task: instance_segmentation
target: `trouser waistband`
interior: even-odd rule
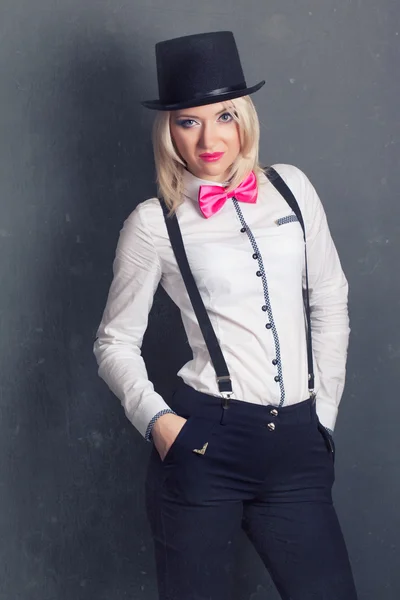
[[[224,398],[203,393],[182,382],[174,393],[169,403],[170,407],[179,415],[185,418],[192,416],[199,416],[214,419],[223,419],[223,423],[236,422],[250,425],[265,424],[266,420],[278,419],[280,424],[305,424],[317,420],[315,403],[315,399],[309,398],[287,406],[280,407],[270,404],[261,405],[243,400],[230,399],[228,408],[223,409]]]

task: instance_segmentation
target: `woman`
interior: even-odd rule
[[[152,136],[161,201],[154,197],[138,205],[124,223],[117,246],[112,284],[94,347],[100,375],[120,399],[130,420],[146,440],[154,441],[146,481],[146,507],[155,546],[159,592],[161,600],[232,600],[233,541],[243,528],[265,564],[283,600],[356,600],[356,595],[349,560],[332,501],[331,490],[334,480],[334,447],[332,435],[344,383],[348,338],[347,285],[318,195],[306,176],[295,166],[280,164],[264,173],[258,162],[259,122],[250,95],[262,87],[264,81],[249,89],[246,84],[232,32],[215,32],[167,40],[156,45],[160,99],[142,104],[158,111]],[[155,390],[147,375],[140,349],[155,291],[160,282],[179,308],[194,358],[178,371],[183,383],[167,403]],[[305,329],[303,289],[305,293],[307,333]],[[183,239],[183,248],[179,246],[179,226]]]

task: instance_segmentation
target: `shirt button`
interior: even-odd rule
[[[272,327],[271,323],[268,323],[264,326],[268,329],[271,329]]]
[[[279,377],[281,376],[275,376],[274,379],[276,382],[279,382],[281,378]]]
[[[258,258],[258,254],[255,253],[252,255],[253,259],[257,259]]]
[[[262,309],[264,312],[267,311],[267,307],[268,306],[264,305],[263,304]]]
[[[246,228],[244,227],[242,227],[240,231],[243,233],[246,232]]]
[[[275,367],[278,363],[278,360],[277,359],[273,359],[272,362],[272,363]]]
[[[261,271],[257,271],[256,274],[258,277],[262,276],[262,275]]]

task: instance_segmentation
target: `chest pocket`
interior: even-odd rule
[[[295,214],[291,214],[284,217],[279,218],[274,222],[279,226],[294,222],[299,222],[298,218]]]

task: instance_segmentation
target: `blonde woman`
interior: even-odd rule
[[[146,482],[146,508],[154,543],[160,600],[233,600],[234,540],[242,528],[246,532],[284,600],[356,600],[356,593],[346,548],[332,501],[335,450],[332,434],[344,385],[349,328],[347,306],[347,285],[317,192],[304,173],[293,165],[279,164],[263,171],[258,162],[259,122],[250,95],[262,87],[264,80],[251,88],[246,85],[233,33],[224,31],[181,37],[156,44],[159,99],[142,103],[156,112],[153,141],[160,198],[151,198],[138,205],[124,222],[116,250],[113,279],[94,347],[99,373],[123,404],[127,417],[152,447]],[[179,308],[194,357],[177,372],[183,381],[170,399],[161,398],[150,381],[140,351],[154,294],[159,282]]]

